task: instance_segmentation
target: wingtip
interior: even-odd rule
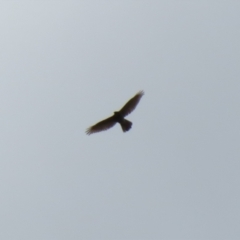
[[[87,128],[89,129],[86,129],[85,133],[88,135],[89,135],[93,132],[91,132],[91,128]]]

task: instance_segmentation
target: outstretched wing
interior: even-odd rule
[[[94,125],[90,127],[86,130],[86,134],[91,135],[89,134],[95,133],[106,130],[112,127],[116,124],[116,121],[114,116],[110,117],[102,121],[101,121]]]
[[[129,114],[135,109],[141,98],[144,94],[144,93],[145,92],[141,91],[138,93],[125,104],[119,112],[123,117],[127,116]]]

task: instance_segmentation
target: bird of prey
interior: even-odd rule
[[[112,127],[117,123],[118,123],[121,125],[123,132],[129,131],[131,128],[132,124],[133,123],[124,118],[124,117],[131,113],[136,107],[144,93],[143,91],[140,91],[132,98],[118,111],[114,112],[114,115],[106,119],[101,121],[90,127],[86,130],[86,134],[90,135],[90,134],[102,131],[107,130]]]

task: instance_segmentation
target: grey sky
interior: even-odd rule
[[[0,238],[6,240],[57,240],[94,239],[121,240],[156,239],[173,240],[184,239],[240,240],[240,125],[240,1],[72,1],[0,1],[0,27],[1,31],[0,46],[0,110]],[[144,90],[145,94],[135,111],[126,118],[134,122],[131,131],[123,134],[119,125],[110,130],[89,136],[85,134],[86,128],[111,114],[140,90]]]

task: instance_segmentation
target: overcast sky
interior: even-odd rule
[[[134,1],[130,0],[116,1],[105,0],[31,1],[0,1],[0,4],[0,171],[0,238],[4,240],[141,240],[236,240],[240,239],[240,26],[240,1],[204,1],[171,0]],[[124,134],[118,124],[108,131],[89,136],[85,134],[86,128],[109,116],[140,90],[144,90],[145,94],[134,112],[126,118],[133,122],[132,130]]]

